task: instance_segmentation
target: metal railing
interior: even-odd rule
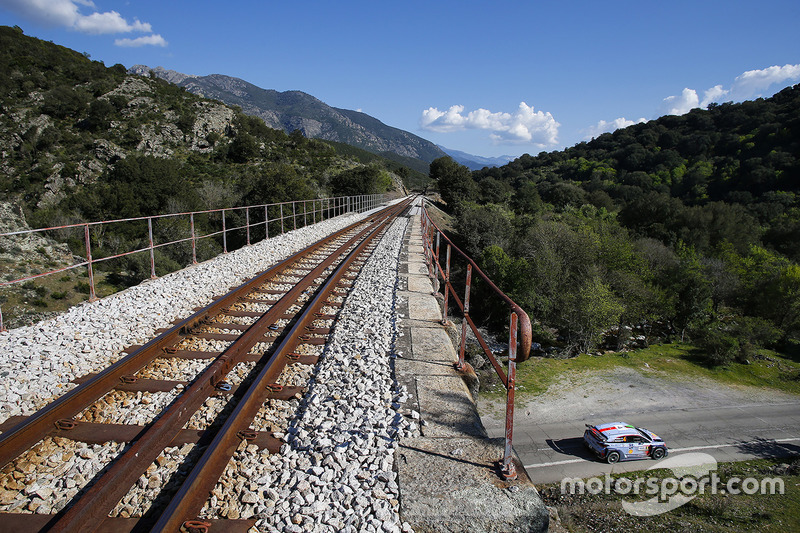
[[[451,298],[463,316],[458,354],[458,362],[453,366],[460,371],[467,370],[468,365],[465,361],[467,330],[468,324],[506,390],[505,445],[501,471],[505,479],[516,479],[517,473],[512,458],[514,403],[516,372],[516,363],[527,360],[530,353],[532,337],[531,322],[526,312],[506,295],[484,274],[473,260],[452,243],[448,236],[433,222],[423,202],[422,217],[423,245],[430,276],[433,281],[441,278],[444,284],[443,290],[444,296],[442,325],[448,324],[448,308]],[[503,367],[490,348],[470,315],[470,297],[473,281],[473,275],[477,275],[485,282],[492,293],[508,306],[510,314],[509,324],[508,363],[507,372]],[[452,285],[451,259],[454,251],[466,264],[466,272],[463,302]],[[442,268],[440,253],[443,240],[446,245],[445,264]]]
[[[0,288],[75,269],[86,267],[88,276],[89,301],[97,301],[93,266],[101,262],[141,253],[149,253],[151,279],[157,278],[155,251],[165,247],[191,242],[192,265],[197,263],[197,245],[201,240],[221,236],[222,253],[228,253],[228,239],[231,232],[244,231],[243,245],[251,245],[253,230],[258,228],[263,240],[270,238],[270,226],[273,225],[273,237],[279,227],[279,235],[290,229],[295,229],[350,212],[364,212],[377,207],[386,201],[386,194],[365,195],[327,198],[178,213],[92,222],[86,222],[14,232],[0,233],[0,243],[6,238],[16,238],[53,231],[71,231],[78,232],[85,248],[85,258],[80,262],[60,268],[0,282]],[[143,227],[139,242],[148,242],[146,246],[97,258],[92,255],[92,234],[101,234],[108,225],[143,221],[147,222],[146,241]],[[155,242],[153,224],[162,220],[188,220],[187,236],[164,242]],[[203,234],[198,230],[195,221],[196,215],[217,215],[221,218],[217,224],[220,229]],[[227,226],[232,214],[244,219],[243,225]],[[0,307],[0,331],[5,331],[2,312]]]

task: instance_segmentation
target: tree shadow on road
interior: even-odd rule
[[[784,442],[778,442],[773,439],[759,438],[753,441],[737,444],[736,446],[741,452],[757,456],[761,458],[767,458],[782,457],[800,454],[800,446],[792,443]]]

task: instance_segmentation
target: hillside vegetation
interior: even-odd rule
[[[752,358],[758,346],[790,347],[800,335],[800,86],[795,85],[767,99],[718,105],[681,116],[669,116],[609,133],[560,152],[525,155],[503,167],[472,172],[446,157],[432,162],[431,173],[456,220],[462,243],[493,279],[537,320],[539,341],[564,353],[589,352],[602,345],[615,349],[659,339],[689,339],[701,345],[713,365]]]
[[[157,77],[130,75],[122,65],[106,66],[65,47],[25,36],[19,28],[0,27],[0,201],[3,205],[0,232],[99,220],[337,196],[386,192],[405,181],[422,184],[425,179],[419,173],[359,149],[306,138],[298,130],[289,134],[268,127],[263,121],[216,101],[205,99]],[[56,254],[46,242],[37,247],[45,258],[33,258],[23,245],[0,242],[0,274],[7,280],[53,268],[65,261],[63,247]],[[147,233],[138,228],[119,225],[92,236],[93,254],[97,259],[146,245]],[[148,259],[142,254],[102,264],[114,273],[116,286],[125,286],[149,276]],[[192,262],[187,247],[168,247],[158,251],[159,275]],[[188,229],[164,225],[155,229],[157,242],[168,242],[188,233]],[[82,236],[60,233],[49,236],[67,242],[77,255],[84,255]],[[199,233],[219,231],[220,220],[208,216],[197,221]],[[44,309],[53,304],[37,286],[28,298]],[[200,260],[221,251],[221,243],[205,239]],[[227,246],[232,249],[242,244],[233,235]],[[231,217],[229,227],[244,222]],[[9,297],[4,292],[0,304]]]

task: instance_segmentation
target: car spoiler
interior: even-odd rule
[[[589,424],[585,424],[585,425],[592,433],[594,435],[600,440],[604,442],[608,440],[606,436],[601,432],[596,429],[593,425]]]

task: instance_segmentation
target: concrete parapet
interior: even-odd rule
[[[401,354],[395,361],[395,379],[409,391],[408,406],[419,414],[421,436],[401,440],[396,461],[400,491],[400,510],[402,520],[409,523],[416,532],[515,532],[544,531],[548,530],[548,512],[520,461],[514,456],[519,478],[506,482],[500,474],[500,460],[503,454],[504,439],[489,439],[479,417],[467,379],[454,369],[457,353],[445,327],[441,325],[442,313],[424,259],[419,215],[413,215],[406,236],[401,264],[398,294],[398,312],[402,316],[397,351]]]

